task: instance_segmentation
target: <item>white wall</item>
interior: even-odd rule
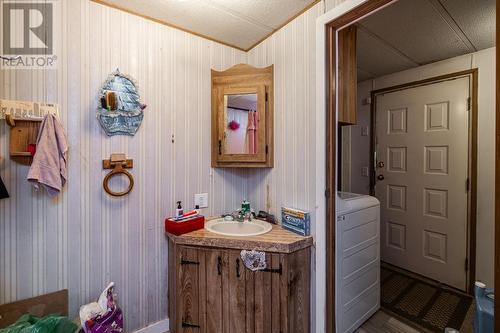
[[[325,5],[326,11],[328,11],[337,6],[347,0],[325,0]]]
[[[319,3],[315,6],[253,49],[248,54],[248,63],[252,65],[262,67],[274,64],[275,106],[275,124],[274,128],[275,142],[275,168],[268,170],[249,170],[248,174],[250,178],[249,198],[251,202],[255,202],[260,206],[269,206],[272,212],[278,214],[283,205],[309,210],[314,210],[314,180],[315,113],[315,78],[314,73],[315,21],[318,16],[322,14],[323,4]]]
[[[495,47],[478,52],[454,58],[385,76],[380,78],[359,83],[358,104],[358,119],[364,124],[369,124],[369,107],[360,105],[361,100],[369,96],[369,92],[373,89],[380,89],[409,82],[474,68],[478,68],[479,72],[478,99],[478,173],[477,186],[478,190],[477,197],[477,239],[476,278],[492,287],[494,280],[494,184],[495,142]],[[359,166],[369,163],[369,138],[361,136],[359,126],[353,126],[351,130],[351,180],[351,191],[363,193],[369,183],[368,178],[360,176]]]
[[[68,184],[62,195],[52,201],[44,193],[34,193],[25,179],[28,169],[13,162],[8,158],[8,126],[0,121],[0,156],[7,157],[0,162],[0,173],[11,195],[10,199],[0,201],[0,304],[65,288],[70,291],[70,315],[75,316],[80,305],[94,300],[109,281],[116,281],[120,304],[125,312],[126,328],[129,332],[167,317],[167,244],[163,229],[163,219],[173,212],[175,201],[182,200],[186,209],[193,208],[193,193],[210,192],[210,208],[205,213],[210,215],[231,210],[243,199],[247,190],[247,175],[242,170],[211,170],[210,165],[210,116],[211,108],[210,69],[222,70],[238,63],[246,63],[246,53],[85,0],[61,1],[57,30],[59,35],[59,69],[46,71],[0,71],[0,98],[54,102],[61,105],[61,118],[68,135],[70,147]],[[138,80],[142,100],[148,105],[143,123],[135,137],[106,137],[95,118],[98,90],[110,72],[117,68]],[[121,199],[110,198],[102,189],[103,171],[100,163],[113,152],[123,152],[134,159],[135,188],[129,196]]]
[[[373,83],[371,80],[362,82],[358,84],[357,101],[357,121],[356,125],[342,127],[342,134],[343,138],[342,151],[343,155],[342,162],[342,190],[354,193],[366,194],[370,194],[370,177],[362,175],[362,167],[370,167],[370,115],[371,109],[370,105],[366,103],[366,99],[370,97],[371,92],[373,89]],[[367,135],[362,135],[362,128],[368,128]]]

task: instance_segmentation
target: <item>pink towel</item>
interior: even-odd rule
[[[54,115],[50,114],[45,117],[40,127],[37,139],[37,143],[36,152],[27,177],[28,181],[32,182],[34,187],[38,190],[40,185],[45,188],[49,196],[54,197],[61,191],[67,180],[67,166],[66,168],[68,147],[66,136],[62,126]]]
[[[250,154],[256,154],[257,152],[257,138],[256,134],[257,128],[257,112],[249,111],[248,114],[247,136],[247,153]]]

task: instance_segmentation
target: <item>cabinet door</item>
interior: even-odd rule
[[[188,333],[189,332],[220,333],[222,330],[222,286],[221,281],[223,266],[221,251],[200,249],[185,247],[179,247],[177,254],[178,281],[177,285],[176,324],[176,332]]]
[[[284,255],[276,254],[266,254],[266,259],[268,271],[260,271],[254,272],[246,268],[240,256],[240,251],[227,251],[224,256],[227,260],[227,270],[224,271],[222,283],[223,287],[223,317],[228,319],[224,321],[224,333],[239,333],[243,332],[254,333],[288,333],[286,318],[282,316],[286,313],[286,290],[281,290],[282,282],[285,277],[280,270],[283,265]]]
[[[310,319],[311,315],[310,306],[310,282],[311,284],[310,273],[311,266],[310,259],[310,249],[308,248],[293,253],[287,256],[286,265],[284,266],[285,278],[288,283],[288,296],[285,304],[287,307],[287,324],[288,322],[287,332],[294,333],[310,333]]]
[[[184,247],[179,247],[177,259],[178,277],[176,304],[176,332],[198,332],[200,321],[200,312],[204,310],[200,308],[201,303],[200,300],[200,266],[204,266],[204,262],[200,262],[199,254],[200,250]]]
[[[267,157],[266,146],[267,128],[266,123],[268,104],[265,84],[258,85],[232,87],[225,87],[217,89],[218,127],[218,151],[217,162],[222,163],[229,162],[248,163],[266,163]],[[239,127],[235,129],[229,129],[232,122],[237,123]],[[233,105],[239,105],[244,108],[239,108]],[[254,120],[250,123],[250,118]]]
[[[338,89],[339,107],[338,111],[339,123],[344,124],[356,124],[357,98],[357,66],[356,43],[357,33],[356,26],[352,25],[339,31],[338,39],[339,51],[339,84]]]
[[[204,253],[206,262],[205,273],[206,279],[205,290],[206,294],[205,298],[206,304],[206,317],[202,328],[199,332],[210,333],[221,333],[223,324],[222,311],[222,275],[225,268],[223,255],[223,251],[213,250],[205,250]]]

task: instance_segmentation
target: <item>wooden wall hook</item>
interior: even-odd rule
[[[8,114],[5,115],[5,120],[7,124],[11,127],[15,127],[16,126],[14,117],[12,115]]]
[[[112,171],[106,175],[103,181],[103,186],[105,191],[110,195],[114,197],[119,197],[124,196],[128,194],[132,191],[134,184],[134,180],[132,175],[125,169],[129,168],[133,168],[133,159],[127,159],[125,154],[111,154],[111,158],[107,160],[103,160],[103,169],[112,169]],[[120,192],[115,192],[110,189],[109,184],[110,179],[121,174],[125,175],[129,180],[129,186],[124,191]]]

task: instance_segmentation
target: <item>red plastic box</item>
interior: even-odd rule
[[[177,222],[172,219],[168,218],[165,221],[165,229],[167,233],[173,234],[178,236],[187,233],[204,228],[205,218],[204,216],[200,216],[190,219],[186,220]]]

